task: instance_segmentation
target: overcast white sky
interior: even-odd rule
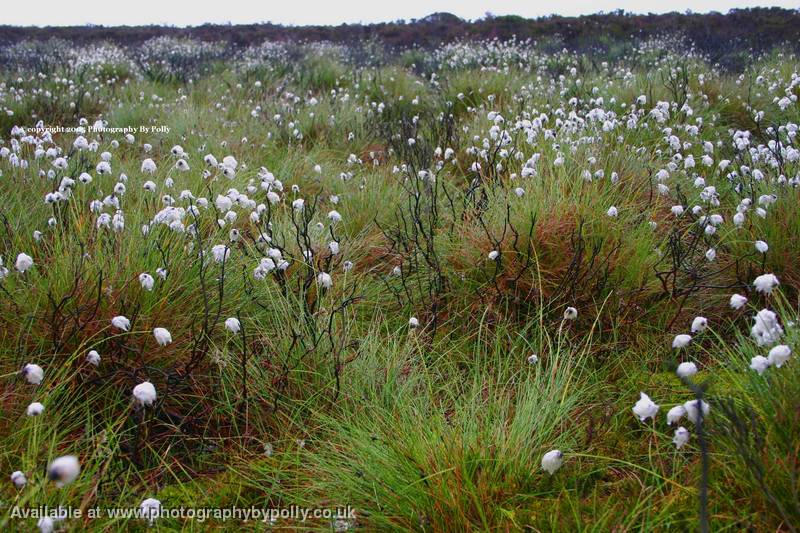
[[[346,22],[377,22],[419,18],[438,11],[450,12],[466,19],[481,18],[488,11],[496,15],[513,14],[531,18],[553,14],[573,16],[620,9],[637,13],[683,11],[703,12],[714,11],[726,12],[735,7],[774,6],[798,9],[800,0],[755,1],[747,0],[677,0],[673,1],[653,0],[563,0],[559,2],[536,0],[497,0],[493,1],[457,0],[333,0],[318,1],[264,0],[197,0],[190,2],[180,2],[173,0],[80,0],[76,2],[65,0],[37,0],[32,4],[24,2],[9,2],[0,8],[0,24],[23,25],[81,25],[85,24],[116,25],[167,24],[179,26],[196,25],[206,22],[223,23],[241,23],[270,22],[295,25],[321,24],[336,25]]]

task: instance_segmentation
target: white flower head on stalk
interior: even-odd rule
[[[136,385],[133,389],[133,396],[138,405],[145,407],[152,406],[157,397],[156,390],[153,384],[149,380]]]
[[[679,378],[684,378],[694,376],[698,371],[696,364],[692,362],[684,362],[679,364],[676,370],[676,373]]]
[[[165,328],[161,327],[157,327],[153,329],[153,334],[157,342],[161,346],[166,346],[172,342],[172,337],[170,332]]]
[[[34,385],[40,385],[43,380],[44,374],[42,367],[36,364],[29,363],[24,366],[21,373],[28,383]]]
[[[708,322],[706,318],[701,316],[697,316],[692,322],[691,327],[691,333],[699,333],[704,332],[708,325]]]
[[[152,291],[154,287],[155,279],[148,273],[144,272],[139,275],[139,281],[143,289],[147,291]]]
[[[141,172],[147,174],[151,174],[151,175],[155,173],[157,169],[155,162],[152,159],[148,158],[142,161],[141,168]]]
[[[766,295],[770,295],[773,289],[780,284],[778,278],[773,274],[769,273],[758,276],[753,282],[755,289],[759,292]]]
[[[675,336],[672,343],[672,347],[676,349],[681,349],[685,347],[690,343],[692,339],[691,335],[685,334],[680,334]]]
[[[220,263],[226,262],[230,254],[230,248],[223,244],[219,244],[212,247],[211,251],[215,262]]]
[[[729,303],[730,307],[736,310],[743,308],[746,304],[748,300],[745,296],[738,294],[733,294],[730,299]]]
[[[325,289],[330,289],[333,283],[332,278],[328,273],[324,272],[320,272],[317,277],[317,282],[319,286]]]
[[[754,318],[754,324],[751,329],[751,335],[756,341],[759,346],[769,346],[776,343],[780,339],[784,333],[783,329],[779,323],[777,315],[772,311],[768,309],[763,309],[758,312]]]
[[[141,514],[142,518],[146,518],[151,525],[160,517],[161,503],[160,501],[154,498],[147,498],[141,502],[140,507]]]
[[[86,358],[86,362],[94,366],[99,366],[101,359],[100,354],[96,350],[92,350],[87,353]]]
[[[768,358],[760,355],[757,355],[751,359],[750,368],[755,371],[761,376],[770,366],[770,362]]]
[[[66,455],[57,458],[48,465],[47,472],[47,478],[55,483],[58,488],[62,487],[74,481],[78,476],[80,472],[80,464],[77,457],[73,455]]]
[[[781,368],[789,359],[792,353],[792,351],[790,347],[786,345],[779,345],[772,348],[769,353],[767,358],[769,365],[774,366],[777,368]]]
[[[23,273],[27,272],[34,264],[32,257],[24,253],[20,253],[17,257],[15,263],[15,268],[18,272]]]
[[[677,449],[680,449],[688,443],[690,437],[690,433],[686,428],[682,427],[678,427],[675,432],[673,442]]]
[[[551,450],[542,456],[541,465],[542,469],[552,475],[562,466],[564,458],[563,453],[559,450]]]
[[[112,318],[111,323],[116,328],[124,331],[128,331],[130,327],[130,320],[124,316],[120,315]]]
[[[20,490],[25,487],[27,483],[27,479],[25,475],[22,471],[16,471],[11,474],[10,478],[16,489]]]
[[[235,317],[231,317],[226,319],[224,325],[225,325],[225,329],[234,334],[238,333],[241,329],[241,325],[239,320]]]
[[[687,413],[687,417],[691,422],[696,424],[698,421],[701,410],[704,419],[708,416],[710,409],[709,404],[701,400],[691,400],[684,403],[684,407]]]
[[[686,408],[682,405],[678,405],[673,407],[668,411],[667,416],[667,424],[671,425],[678,422],[682,418],[686,415]]]
[[[640,421],[644,422],[649,418],[654,418],[660,407],[652,401],[649,396],[642,392],[640,392],[640,398],[636,403],[632,409],[635,415],[639,417]]]

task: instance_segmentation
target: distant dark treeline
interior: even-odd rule
[[[186,28],[163,26],[120,26],[24,27],[0,26],[0,43],[7,44],[27,39],[44,40],[51,38],[62,38],[81,44],[103,41],[111,41],[121,45],[136,45],[157,36],[189,37],[206,41],[225,41],[239,47],[266,41],[328,41],[345,44],[374,39],[395,47],[423,46],[428,47],[455,40],[492,38],[545,39],[556,37],[566,47],[576,50],[607,46],[615,42],[670,33],[683,34],[713,59],[724,56],[732,51],[763,51],[784,43],[796,44],[800,33],[800,11],[777,8],[732,9],[728,14],[716,13],[702,14],[680,13],[633,15],[621,11],[577,17],[552,16],[536,19],[527,19],[516,16],[490,16],[470,23],[448,13],[437,13],[418,20],[371,24],[345,24],[337,26],[286,26],[274,24],[219,25],[211,24]]]

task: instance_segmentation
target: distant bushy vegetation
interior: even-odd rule
[[[418,20],[363,25],[315,26],[294,27],[273,24],[225,25],[208,24],[189,28],[153,26],[125,27],[24,27],[0,26],[0,43],[8,44],[26,40],[64,39],[83,45],[109,41],[121,46],[137,46],[156,37],[190,38],[208,42],[222,42],[239,49],[269,41],[295,42],[302,41],[322,41],[353,46],[370,39],[390,49],[429,48],[458,40],[515,39],[523,41],[530,39],[547,43],[553,50],[564,48],[572,50],[601,52],[608,57],[620,57],[626,52],[625,43],[645,40],[668,33],[680,35],[697,46],[713,62],[740,69],[748,56],[769,50],[779,45],[795,48],[800,27],[800,11],[778,8],[733,9],[726,14],[718,13],[701,14],[679,13],[636,15],[620,11],[579,17],[552,16],[536,19],[527,19],[515,16],[489,16],[471,23],[448,13],[437,13]]]

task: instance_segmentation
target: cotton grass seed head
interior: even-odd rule
[[[41,415],[44,411],[44,405],[38,402],[34,402],[29,404],[26,410],[27,416],[32,417]]]
[[[23,273],[27,272],[34,264],[32,257],[24,253],[20,253],[17,257],[15,263],[15,268],[18,272]]]
[[[562,466],[564,459],[564,454],[559,450],[551,450],[544,454],[541,461],[541,468],[552,475]]]
[[[161,503],[158,499],[152,498],[147,498],[141,502],[140,507],[141,517],[147,520],[151,525],[160,517]]]
[[[640,392],[640,399],[637,401],[632,409],[635,415],[639,417],[640,421],[644,422],[649,418],[654,418],[660,407],[652,401],[649,396],[642,392]]]
[[[694,399],[684,403],[684,407],[687,413],[687,417],[691,422],[696,424],[698,422],[701,411],[704,419],[709,415],[710,409],[709,404],[704,401]]]
[[[690,437],[690,433],[686,428],[682,427],[678,427],[676,430],[672,441],[676,448],[680,450],[682,448],[688,443]]]
[[[685,378],[693,376],[697,374],[698,370],[696,364],[692,362],[681,362],[676,369],[676,373],[679,378]]]
[[[22,375],[29,384],[34,385],[40,385],[43,380],[44,374],[43,368],[36,364],[28,363],[23,368],[21,372]]]
[[[101,359],[100,354],[95,350],[90,350],[86,356],[86,362],[94,366],[99,366]]]
[[[774,274],[768,273],[770,274],[764,274],[759,276],[754,279],[753,284],[757,292],[761,293],[765,295],[771,295],[773,289],[780,284],[778,278]]]
[[[667,414],[667,424],[671,425],[678,422],[682,418],[686,415],[686,408],[682,405],[676,405],[669,410]]]
[[[675,349],[681,349],[689,345],[692,339],[691,335],[685,334],[680,334],[675,336],[672,343],[672,347]]]
[[[122,315],[113,317],[111,321],[112,325],[116,328],[124,331],[128,331],[130,327],[130,320],[126,317]]]
[[[760,375],[761,375],[770,367],[770,362],[768,358],[760,355],[752,357],[749,368],[755,371]]]
[[[57,458],[50,463],[47,469],[47,478],[55,483],[58,488],[62,487],[74,481],[78,476],[80,472],[80,464],[77,457],[73,455],[66,455]]]
[[[166,346],[172,342],[172,337],[170,332],[165,328],[161,327],[157,327],[153,329],[153,334],[157,342],[161,346]]]
[[[144,407],[152,406],[156,399],[156,390],[153,384],[149,380],[136,385],[133,389],[133,396],[138,405]]]
[[[792,353],[792,351],[790,347],[786,345],[779,345],[772,348],[769,352],[768,357],[768,361],[771,366],[775,366],[777,368],[781,368],[789,359]]]
[[[13,484],[18,491],[24,488],[27,483],[27,479],[25,475],[22,471],[16,471],[11,474],[10,479]]]

